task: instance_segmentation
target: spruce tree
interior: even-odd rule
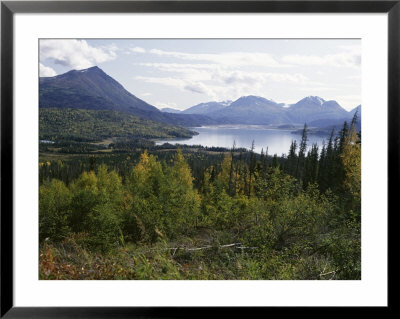
[[[297,161],[296,172],[295,176],[298,180],[300,184],[303,178],[304,172],[305,156],[307,148],[307,139],[308,141],[307,132],[308,134],[307,124],[305,123],[303,128],[301,141],[299,147],[299,152]]]

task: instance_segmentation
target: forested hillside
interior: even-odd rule
[[[329,142],[321,149],[307,145],[307,126],[304,127],[301,142],[293,142],[286,158],[242,150],[212,150],[198,147],[175,149],[143,145],[140,149],[120,146],[119,152],[101,156],[72,154],[70,158],[43,153],[39,164],[40,184],[39,208],[40,264],[40,279],[322,279],[361,279],[361,135],[356,133],[356,116],[351,124],[345,124],[340,132],[332,132]],[[107,121],[101,118],[92,119],[89,110],[79,114],[71,113],[65,115],[71,119],[65,127],[55,125],[52,129],[71,136],[84,136],[95,139]],[[86,131],[75,131],[73,116],[87,117],[90,125]],[[123,133],[128,131],[129,122],[113,130]],[[142,135],[152,135],[145,126]],[[59,111],[43,115],[57,117]],[[41,130],[41,137],[46,139],[46,132]]]
[[[40,128],[39,139],[43,140],[60,141],[64,140],[81,141],[101,141],[107,138],[151,138],[190,137],[197,133],[181,127],[163,124],[139,118],[135,116],[114,111],[102,110],[91,110],[60,108],[41,108],[39,111],[39,124]]]

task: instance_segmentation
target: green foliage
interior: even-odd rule
[[[194,152],[184,147],[180,149],[152,149],[139,153],[112,153],[106,156],[72,157],[70,161],[41,161],[41,166],[40,207],[40,279],[242,279],[246,280],[265,279],[304,279],[308,280],[361,279],[361,224],[360,162],[361,144],[353,128],[344,127],[335,140],[333,134],[318,158],[318,148],[314,146],[306,153],[306,131],[300,144],[300,154],[295,153],[297,146],[293,142],[289,158],[270,158],[250,152],[236,152],[234,148],[229,152],[217,153]],[[66,183],[49,176],[61,177]]]
[[[88,236],[87,243],[92,249],[99,250],[104,253],[109,251],[112,248],[114,248],[123,243],[120,237],[120,228],[122,220],[119,217],[119,212],[115,210],[115,206],[110,203],[107,203],[103,205],[97,205],[91,212],[88,217],[89,223],[87,231],[88,231]]]
[[[327,214],[332,214],[334,207],[330,201],[324,196],[320,196],[319,192],[316,185],[311,185],[307,190],[302,192],[294,198],[287,199],[281,202],[275,207],[276,211],[273,220],[273,226],[275,242],[275,246],[279,249],[286,247],[291,247],[294,245],[301,245],[305,248],[312,248],[312,244],[318,244],[318,238],[324,231],[323,226]]]
[[[39,139],[56,141],[69,140],[81,142],[100,141],[104,139],[112,137],[117,138],[158,138],[181,137],[191,137],[194,133],[184,128],[165,124],[158,123],[131,115],[122,113],[116,111],[98,110],[68,109],[52,108],[39,108],[39,122],[40,130]]]
[[[131,175],[128,180],[128,189],[133,199],[132,210],[147,231],[147,240],[154,241],[165,235],[171,239],[177,234],[182,233],[195,226],[199,213],[199,197],[197,193],[193,188],[193,178],[189,168],[181,152],[179,150],[174,158],[172,166],[162,165],[158,162],[154,156],[143,153],[139,162],[134,168]],[[136,234],[138,227],[134,227]]]
[[[54,179],[50,182],[46,183],[40,187],[39,192],[39,238],[41,242],[46,238],[56,241],[60,240],[69,234],[70,228],[67,221],[68,217],[70,214],[72,195],[70,191],[63,182]]]
[[[173,165],[165,169],[166,173],[165,174],[166,182],[162,194],[160,197],[164,211],[164,224],[169,226],[167,228],[167,233],[171,237],[172,235],[183,231],[186,232],[191,228],[196,226],[199,216],[200,199],[198,193],[193,187],[193,178],[189,167],[180,150],[179,149],[173,160]]]
[[[146,238],[139,238],[148,241],[154,241],[158,239],[157,226],[162,226],[161,222],[163,209],[158,196],[161,192],[164,179],[164,174],[161,163],[159,163],[153,155],[150,155],[146,152],[141,155],[139,163],[134,168],[127,181],[127,186],[129,194],[132,196],[132,211],[138,218],[146,230]],[[137,228],[133,229],[135,234],[137,234]]]
[[[75,233],[86,233],[87,237],[86,244],[96,249],[100,249],[105,252],[112,248],[118,236],[118,230],[120,226],[124,198],[122,185],[120,177],[114,172],[108,172],[106,166],[100,166],[97,173],[92,171],[83,173],[68,189],[61,181],[53,180],[52,183],[56,185],[63,185],[63,193],[68,194],[68,212],[63,215],[65,219],[62,219],[69,229]],[[42,185],[40,197],[44,204],[46,199],[53,194],[46,187]],[[44,208],[40,207],[40,213],[48,211]],[[40,221],[46,221],[45,217],[40,217]],[[63,198],[61,193],[56,195],[60,198]],[[55,242],[58,238],[52,238]]]

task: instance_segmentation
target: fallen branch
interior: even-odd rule
[[[213,248],[213,247],[218,248],[226,248],[233,247],[239,249],[256,249],[259,247],[250,247],[242,246],[242,244],[240,243],[231,243],[233,244],[228,244],[224,245],[216,246],[209,245],[201,247],[195,247],[191,248],[182,246],[183,247],[169,247],[161,249],[150,249],[153,250],[159,250],[157,251],[164,250],[173,250],[173,256],[175,255],[178,250],[191,251],[198,251]]]
[[[194,251],[206,249],[211,248],[213,247],[210,245],[207,246],[195,248],[184,248],[184,250],[189,251]]]
[[[335,273],[336,273],[336,269],[335,271],[331,271],[326,273],[322,273],[321,272],[320,277]]]
[[[335,277],[338,270],[333,270],[335,271],[331,271],[326,273],[322,273],[319,275],[320,277],[321,278],[328,275],[332,275],[329,279],[329,280],[333,280]]]

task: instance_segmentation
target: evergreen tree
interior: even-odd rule
[[[299,183],[301,183],[304,175],[304,172],[305,158],[307,147],[307,139],[308,141],[307,132],[308,134],[307,124],[305,123],[303,128],[301,141],[299,147],[299,154],[298,154],[296,170],[295,176],[298,180]]]
[[[286,170],[290,175],[295,176],[298,159],[297,154],[297,144],[296,140],[292,140],[287,159],[287,168]]]
[[[251,195],[252,189],[254,185],[253,186],[253,181],[256,165],[256,156],[254,152],[255,146],[254,141],[253,139],[250,151],[250,156],[249,163],[248,168],[249,166],[249,176],[248,189],[247,194],[249,198]]]
[[[306,159],[304,178],[304,186],[306,187],[310,184],[315,184],[318,180],[318,172],[319,168],[318,165],[319,153],[317,144],[313,144],[310,151],[308,153]]]
[[[234,170],[234,155],[236,143],[235,144],[235,140],[234,143],[232,147],[230,156],[231,156],[230,166],[229,173],[228,195],[233,196],[236,194],[236,182]]]
[[[358,215],[358,218],[360,218],[361,206],[361,146],[357,143],[358,139],[355,123],[353,123],[348,132],[344,141],[342,153],[340,155],[341,160],[343,167],[344,174],[343,183],[343,188],[347,198],[348,198],[348,208]]]

